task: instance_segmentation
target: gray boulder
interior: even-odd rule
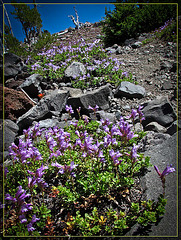
[[[147,152],[144,153],[145,155],[150,157],[151,164],[156,165],[162,173],[166,166],[172,164],[176,171],[166,176],[166,193],[165,198],[167,199],[166,212],[162,220],[158,225],[153,227],[151,235],[162,236],[172,236],[176,235],[177,231],[177,213],[176,215],[177,209],[177,170],[178,172],[177,165],[177,134],[175,134],[162,144],[155,147]],[[146,174],[145,178],[147,190],[146,193],[148,199],[156,199],[162,191],[162,184],[160,179],[157,173],[153,167],[151,171]],[[180,133],[179,136],[181,137]]]
[[[163,126],[168,126],[173,122],[176,120],[176,114],[173,109],[170,102],[169,103],[168,97],[164,96],[160,97],[159,97],[154,100],[149,102],[144,105],[143,112],[145,118],[146,119],[142,122],[144,126],[150,123],[151,122],[156,122]]]
[[[136,41],[138,41],[133,38],[129,38],[131,39],[126,39],[124,43],[125,46],[130,46],[136,42]]]
[[[27,78],[26,79],[19,87],[21,87],[31,98],[35,98],[39,95],[38,94],[42,92],[42,90],[40,86],[41,80],[44,78],[38,74],[34,74],[29,77]]]
[[[166,133],[159,133],[152,131],[147,131],[146,134],[147,132],[146,136],[144,136],[141,140],[139,144],[139,151],[144,152],[149,150],[153,148],[153,147],[161,144],[170,138],[170,135]]]
[[[18,118],[17,123],[21,132],[23,129],[27,128],[31,125],[33,121],[38,121],[43,120],[47,118],[51,118],[51,116],[55,113],[53,112],[57,112],[61,113],[62,110],[65,106],[70,92],[58,90],[55,90],[50,93],[42,98],[38,104],[32,108],[27,112],[25,114]]]
[[[65,71],[65,77],[68,78],[73,78],[75,76],[80,76],[86,74],[86,70],[83,64],[79,62],[73,62]]]
[[[23,62],[22,63],[22,59],[16,55],[12,53],[5,53],[4,55],[4,73],[5,79],[8,79],[14,77],[23,70],[24,66],[25,66]],[[2,72],[3,70],[3,64],[1,64],[0,67],[0,72]]]
[[[77,88],[65,87],[61,87],[61,89],[65,91],[69,91],[70,97],[75,97],[81,94],[82,94],[82,90]]]
[[[143,42],[137,41],[132,44],[131,45],[132,48],[135,49],[141,47],[142,43]]]
[[[167,131],[167,129],[156,122],[153,122],[149,123],[149,124],[145,126],[145,130],[148,131],[160,132],[163,133]]]
[[[114,96],[119,98],[120,97],[126,97],[131,99],[132,98],[143,98],[146,94],[145,88],[139,85],[136,85],[132,83],[125,81],[123,81],[117,88],[115,91]]]
[[[0,152],[7,151],[8,151],[9,147],[14,141],[16,136],[19,129],[18,125],[12,121],[8,119],[5,119],[4,122],[4,143],[3,142],[3,131],[0,131],[0,139],[2,139],[2,141],[0,141]],[[2,130],[3,128],[3,121],[4,120],[0,119],[0,126]],[[3,145],[4,145],[4,149],[3,150]]]
[[[106,112],[102,110],[101,111],[97,111],[96,114],[96,116],[98,120],[103,119],[104,120],[109,119],[110,122],[115,123],[117,119],[116,118],[115,114]],[[94,115],[90,118],[93,118],[94,120]]]
[[[109,84],[108,84],[104,86],[99,88],[96,90],[88,92],[84,94],[81,94],[76,97],[69,98],[67,103],[72,106],[73,109],[78,109],[76,108],[81,107],[83,112],[86,114],[90,113],[89,106],[95,107],[97,105],[99,106],[99,110],[105,110],[109,109],[109,105],[108,96],[112,96],[112,92],[109,86]]]
[[[167,130],[167,133],[171,135],[172,135],[178,131],[176,130],[180,131],[181,129],[181,120],[177,120],[179,121],[174,121],[171,125]]]
[[[173,68],[173,64],[167,61],[163,61],[160,66],[162,71],[164,68],[164,70],[168,70],[169,68],[169,70]]]
[[[144,232],[144,229],[140,230],[137,224],[125,235],[130,236],[138,235],[145,236],[155,236],[155,240],[159,236],[165,238],[167,235],[167,238],[174,237],[177,235],[177,229],[178,225],[177,216],[178,211],[177,210],[177,190],[178,186],[177,171],[179,172],[177,168],[178,164],[177,163],[177,134],[174,134],[173,136],[163,142],[163,143],[153,147],[143,154],[150,157],[150,161],[153,166],[156,165],[161,172],[167,167],[165,166],[172,164],[176,171],[166,176],[166,183],[165,198],[167,199],[167,203],[165,208],[166,212],[157,224],[151,226],[149,231]],[[141,180],[141,184],[146,188],[145,197],[147,199],[157,200],[160,194],[163,192],[161,180],[154,168],[155,167],[150,167],[150,171],[147,172],[145,176]],[[179,130],[179,138],[181,137],[181,133]],[[142,239],[147,239],[146,237]]]

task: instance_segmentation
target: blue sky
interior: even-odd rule
[[[68,1],[72,4],[67,4],[68,2],[67,0],[65,4],[61,4],[61,1],[52,1],[51,4],[45,3],[51,1],[45,1],[37,0],[38,6],[38,10],[41,16],[43,26],[42,29],[48,30],[51,34],[62,31],[69,27],[75,27],[71,19],[67,15],[75,15],[74,6],[76,7],[79,17],[79,21],[84,23],[87,21],[92,23],[102,20],[105,15],[105,6],[109,11],[109,9],[114,10],[114,4],[108,4],[112,1],[99,1],[90,1],[89,4],[85,1],[74,1]],[[14,18],[15,17],[9,13],[15,9],[11,5],[5,3],[10,3],[10,1],[4,0],[5,7],[8,13],[12,26],[13,32],[16,38],[21,41],[24,41],[25,36],[22,30],[22,26],[20,22]],[[32,3],[33,0],[25,1],[18,1],[16,2]],[[4,22],[7,23],[6,17]],[[29,6],[33,6],[33,4]]]

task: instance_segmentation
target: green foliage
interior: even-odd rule
[[[16,4],[15,0],[12,4],[13,8],[14,6],[14,11],[10,13],[13,15],[15,15],[15,19],[18,19],[22,25],[22,27],[28,41],[29,42],[30,42],[30,38],[29,33],[30,31],[35,33],[39,31],[42,26],[42,21],[39,13],[37,9],[35,8],[30,8],[30,6],[26,4],[22,3],[23,4]]]
[[[164,24],[165,21],[172,18],[176,19],[176,5],[172,4],[133,4],[126,4],[121,1],[117,1],[115,5],[115,9],[111,12],[106,10],[104,15],[106,15],[103,27],[103,32],[105,35],[104,39],[105,45],[112,45],[115,43],[121,44],[127,39],[131,38],[135,38],[139,33],[152,31],[157,28]],[[126,1],[129,2],[131,1]]]
[[[135,162],[130,159],[130,150],[135,142],[130,141],[126,144],[122,144],[124,140],[119,135],[115,135],[117,145],[110,145],[101,149],[106,160],[101,162],[97,154],[94,156],[90,153],[84,157],[80,146],[76,144],[78,135],[81,139],[86,132],[90,136],[89,140],[94,144],[103,143],[104,137],[108,134],[102,129],[100,129],[100,124],[96,121],[88,121],[80,118],[76,123],[66,127],[66,141],[70,141],[72,147],[68,147],[60,156],[49,158],[51,152],[44,137],[40,136],[33,140],[34,145],[39,151],[42,158],[38,162],[30,158],[28,160],[29,164],[24,164],[18,161],[13,166],[9,166],[5,184],[5,189],[11,196],[15,196],[17,188],[20,184],[27,191],[29,191],[27,178],[30,172],[36,172],[39,167],[43,165],[49,167],[44,172],[44,178],[47,183],[53,179],[54,184],[50,184],[50,186],[43,190],[36,184],[33,188],[29,202],[31,201],[33,208],[26,216],[30,222],[33,213],[40,219],[36,224],[37,230],[32,233],[35,237],[40,233],[42,234],[47,227],[47,222],[55,221],[52,212],[45,203],[44,199],[48,197],[50,206],[56,202],[63,212],[61,215],[61,222],[65,224],[62,229],[62,233],[82,236],[119,235],[123,235],[125,231],[137,222],[143,226],[154,223],[164,214],[166,201],[161,194],[157,201],[148,200],[146,201],[136,201],[130,202],[127,213],[116,209],[109,208],[115,204],[118,206],[122,204],[122,199],[126,197],[135,187],[135,177],[139,175],[144,167],[147,169],[150,165],[149,157],[145,157],[139,153]],[[9,236],[15,234],[18,236],[29,236],[30,234],[27,230],[26,224],[20,224],[16,210],[9,204],[6,205],[6,219],[5,223],[6,229],[6,234]],[[77,165],[73,175],[68,172],[59,172],[59,169],[51,163],[57,163],[61,166],[69,166],[72,161]],[[116,152],[118,149],[122,154],[119,160],[122,160],[119,165],[115,165],[109,154],[111,148]],[[56,133],[58,129],[48,129],[53,135],[54,140],[56,140]],[[144,132],[140,132],[137,138],[143,138]],[[57,149],[56,145],[53,149],[55,153]],[[114,124],[109,124],[111,130]],[[99,127],[99,134],[96,132]],[[12,227],[10,228],[10,222]]]
[[[78,61],[88,66],[87,69],[86,74],[82,76],[76,75],[71,79],[71,83],[74,88],[86,89],[92,87],[98,87],[103,85],[107,83],[110,83],[116,87],[123,81],[133,81],[131,73],[125,75],[121,69],[120,65],[122,64],[118,59],[110,57],[105,51],[102,47],[102,45],[96,41],[90,44],[82,40],[78,40],[76,45],[75,42],[71,44],[63,46],[63,44],[59,45],[56,42],[56,37],[52,36],[49,40],[49,35],[46,36],[48,40],[48,44],[46,44],[47,40],[43,38],[39,40],[37,44],[38,48],[40,48],[45,44],[44,48],[39,53],[34,51],[31,55],[35,62],[35,64],[29,66],[32,71],[30,73],[36,73],[41,75],[45,78],[52,79],[62,79],[64,82],[64,73],[67,67],[74,61]],[[35,49],[36,43],[34,47]]]
[[[48,31],[44,30],[44,31],[41,35],[40,37],[39,35],[38,41],[34,44],[33,45],[33,55],[35,56],[38,52],[44,48],[48,49],[51,45],[51,44],[55,42],[56,38],[55,36],[50,34]]]
[[[5,36],[4,34],[5,41],[5,45],[7,49],[9,49],[8,51],[17,55],[21,57],[27,58],[26,57],[28,56],[28,52],[27,51],[21,44],[18,39],[11,34],[10,31],[9,27],[6,24],[5,27]]]
[[[175,20],[171,19],[170,21],[166,21],[164,26],[159,27],[159,28],[154,31],[155,35],[158,39],[161,39],[165,41],[169,41],[176,42],[176,25],[177,25]]]

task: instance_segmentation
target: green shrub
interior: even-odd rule
[[[104,40],[105,46],[111,45],[115,43],[119,44],[123,43],[126,39],[135,38],[139,33],[152,31],[157,28],[164,24],[167,20],[172,18],[176,19],[176,4],[145,4],[141,5],[133,4],[127,4],[115,4],[115,8],[112,12],[105,10],[105,20],[103,26]],[[117,3],[121,3],[118,0]]]
[[[9,49],[8,51],[17,55],[21,57],[27,57],[28,55],[28,51],[24,48],[26,47],[21,46],[21,44],[19,40],[10,33],[10,30],[8,26],[6,24],[5,27],[5,45],[7,49]]]
[[[55,36],[50,34],[48,31],[44,30],[44,31],[40,37],[39,37],[37,42],[33,45],[33,49],[34,53],[38,53],[41,50],[46,47],[47,49],[55,40]]]

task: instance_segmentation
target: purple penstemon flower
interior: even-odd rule
[[[128,72],[124,71],[126,72],[122,72],[122,76],[124,77],[128,77]]]
[[[36,178],[34,177],[32,178],[28,176],[27,179],[28,177],[28,187],[32,192],[33,187],[36,183]]]
[[[40,218],[37,218],[35,214],[34,216],[33,214],[31,222],[27,225],[27,228],[29,232],[31,232],[35,230],[34,226],[33,228],[33,223],[35,223],[35,222],[40,220]]]
[[[94,113],[95,119],[96,117],[96,113],[99,108],[99,106],[97,105],[94,107],[92,107],[89,105],[88,109],[92,110]]]
[[[19,216],[19,219],[21,223],[23,223],[27,222],[27,220],[24,214],[23,214]]]
[[[118,151],[116,153],[112,148],[109,152],[110,155],[112,160],[113,160],[115,166],[116,164],[116,166],[119,165],[122,161],[123,160],[118,160],[119,157],[123,155]]]
[[[134,121],[136,117],[138,114],[137,110],[133,109],[132,110],[131,114],[126,118],[130,119],[130,118]]]
[[[143,106],[139,106],[137,110],[137,112],[139,116],[139,117],[141,123],[144,119],[145,120],[144,114],[143,114],[141,110],[142,110]]]
[[[24,218],[20,215],[25,215],[22,213],[27,212],[30,210],[32,210],[32,204],[28,204],[25,202],[25,198],[32,196],[30,194],[26,194],[26,190],[23,189],[22,186],[19,186],[18,190],[15,195],[15,197],[10,196],[10,194],[6,194],[5,200],[9,200],[13,202],[16,206],[18,208],[15,208],[17,212],[18,216],[21,216],[20,219],[20,221],[26,221],[22,219]]]
[[[123,117],[120,117],[119,127],[120,131],[120,135],[122,139],[125,143],[129,140],[134,137],[134,135],[132,131],[131,130],[131,126],[125,121],[124,121]]]
[[[170,173],[174,172],[175,170],[176,169],[172,167],[172,164],[169,165],[171,166],[167,165],[167,166],[162,173],[161,173],[156,165],[154,167],[156,171],[162,180],[166,175],[168,175]]]
[[[133,144],[133,146],[131,150],[130,154],[126,153],[125,154],[130,157],[131,160],[133,164],[137,161],[137,155],[138,157],[137,150],[139,146],[136,146],[136,144]]]
[[[44,181],[42,177],[45,172],[42,172],[46,169],[48,169],[48,166],[43,166],[43,162],[41,166],[41,167],[37,169],[35,173],[32,172],[28,170],[26,171],[30,174],[33,175],[34,179],[33,180],[37,179],[36,180],[36,182],[39,187],[39,188],[43,189],[43,188],[48,186],[48,184]]]
[[[71,171],[74,169],[78,166],[78,164],[74,164],[74,162],[73,160],[70,164],[70,166],[66,165],[62,165],[56,162],[51,164],[53,165],[51,166],[54,166],[60,169],[59,172],[61,174],[69,174],[74,177],[76,177],[76,174],[73,172]]]
[[[69,114],[70,115],[74,113],[74,112],[71,105],[70,106],[66,105],[65,109]]]
[[[106,125],[108,126],[112,123],[108,120],[110,119],[104,119],[106,120],[102,119],[100,120],[102,124],[102,126]]]
[[[163,192],[163,198],[165,195],[165,176],[169,174],[170,173],[174,172],[175,170],[176,169],[172,167],[172,164],[169,165],[171,166],[167,165],[167,166],[162,173],[161,173],[156,165],[154,167],[160,178],[162,182]]]

